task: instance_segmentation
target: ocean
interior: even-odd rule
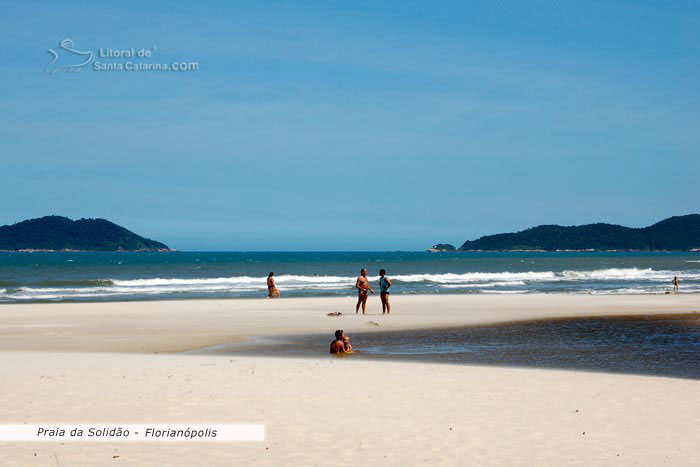
[[[671,291],[673,276],[680,278],[680,293],[700,293],[700,253],[676,252],[633,253],[627,252],[466,252],[444,253],[409,252],[36,252],[16,253],[0,252],[0,303],[218,298],[258,298],[267,295],[266,280],[268,272],[273,271],[283,297],[316,296],[354,296],[354,282],[362,267],[368,268],[371,284],[377,289],[378,270],[383,267],[393,282],[392,294],[516,294],[539,293],[596,294],[656,294]]]

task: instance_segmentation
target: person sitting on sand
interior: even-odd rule
[[[363,268],[361,271],[360,275],[357,279],[355,286],[358,290],[358,301],[356,305],[356,314],[358,313],[360,305],[362,306],[363,315],[365,314],[366,308],[366,304],[368,296],[368,292],[374,294],[373,290],[370,286],[367,277],[367,270]]]
[[[332,354],[345,353],[346,351],[344,342],[343,338],[344,338],[344,330],[335,330],[335,340],[331,342],[330,349],[330,353]]]
[[[268,293],[268,298],[274,298],[275,294],[276,294],[278,298],[281,298],[281,295],[275,284],[274,277],[273,279],[274,272],[270,272],[267,279]]]

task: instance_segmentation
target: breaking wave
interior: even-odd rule
[[[395,286],[392,291],[396,293],[432,293],[436,292],[502,294],[513,294],[539,292],[623,294],[634,293],[662,293],[667,290],[672,278],[677,275],[683,284],[683,291],[700,292],[700,270],[676,271],[633,268],[608,268],[592,270],[537,271],[517,272],[478,272],[431,274],[399,274],[390,276]],[[259,297],[267,294],[266,276],[234,276],[209,278],[165,278],[46,280],[9,288],[0,288],[0,301],[53,300],[77,300],[95,298],[115,299],[133,297],[225,297],[242,296]],[[324,275],[281,275],[274,277],[280,291],[298,295],[348,295],[353,293],[356,276]],[[379,277],[367,277],[375,285]]]
[[[109,279],[89,279],[87,280],[46,280],[37,282],[36,285],[41,286],[49,287],[53,286],[57,287],[76,286],[92,286],[111,285],[114,283]]]

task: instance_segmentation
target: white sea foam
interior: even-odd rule
[[[407,283],[430,282],[441,284],[484,283],[495,281],[509,282],[513,283],[520,282],[532,283],[541,282],[574,281],[587,281],[594,280],[599,281],[632,280],[666,281],[675,276],[687,280],[700,280],[700,271],[659,271],[648,268],[644,269],[634,268],[609,268],[597,270],[567,270],[560,272],[549,271],[507,272],[478,272],[458,274],[453,273],[439,274],[422,274],[400,275],[391,276],[392,279]]]
[[[691,278],[700,277],[700,275],[677,271],[657,271],[650,268],[645,269],[631,268],[611,268],[609,269],[587,271],[572,271],[568,270],[561,273],[563,277],[569,280],[663,280],[667,280],[675,275]]]
[[[411,293],[434,292],[440,289],[468,289],[480,293],[526,293],[538,290],[580,293],[661,293],[668,289],[667,285],[674,276],[678,276],[682,283],[682,292],[700,292],[700,270],[675,271],[633,268],[608,268],[595,270],[535,271],[517,272],[479,272],[432,274],[400,274],[391,276],[397,293]],[[1,300],[52,300],[109,297],[191,294],[233,296],[267,294],[266,276],[233,276],[210,278],[163,278],[86,280],[84,286],[80,286],[81,281],[73,282],[62,288],[53,284],[42,287],[37,285],[21,287],[14,290],[0,289]],[[356,276],[317,275],[280,275],[274,278],[281,291],[303,293],[307,291],[311,294],[318,292],[344,293],[354,291]],[[379,277],[367,277],[372,283],[376,283]]]
[[[465,284],[484,284],[497,282],[499,285],[544,282],[568,281],[605,280],[667,280],[675,275],[682,279],[691,280],[700,279],[700,272],[672,271],[656,271],[650,268],[645,269],[631,268],[612,268],[599,270],[581,271],[567,270],[562,272],[544,271],[510,272],[477,272],[461,273],[392,275],[391,279],[397,282],[408,283]],[[185,288],[194,287],[218,287],[235,289],[241,287],[266,288],[266,277],[242,276],[185,279],[177,278],[163,278],[120,280],[111,280],[114,286],[127,288],[158,287]],[[275,282],[279,287],[304,288],[324,288],[353,287],[357,276],[318,276],[296,275],[275,275]],[[378,275],[367,279],[371,282],[379,281]]]
[[[618,289],[606,290],[592,290],[587,293],[599,295],[640,294],[657,294],[664,293],[664,289],[654,288],[616,288]]]
[[[177,278],[171,279],[156,278],[150,279],[118,280],[112,280],[112,283],[117,286],[131,287],[152,286],[170,286],[219,284],[234,287],[240,285],[258,285],[262,288],[266,288],[266,281],[267,277],[236,276],[232,277],[206,278],[181,279]],[[309,284],[313,285],[324,284],[354,284],[356,277],[328,276],[279,275],[274,278],[277,285],[290,284]],[[378,280],[377,276],[374,280]]]
[[[453,273],[437,274],[422,274],[400,275],[391,276],[392,280],[396,280],[409,283],[414,282],[432,282],[441,284],[460,283],[488,282],[493,281],[546,281],[557,280],[557,274],[551,271],[537,272],[497,272],[493,273],[487,272],[477,272],[458,274]]]
[[[527,290],[481,290],[479,291],[485,294],[525,294],[530,292]]]
[[[513,281],[511,282],[505,281],[501,282],[481,283],[469,284],[471,283],[456,284],[439,284],[438,287],[443,288],[452,288],[456,289],[463,288],[473,288],[488,287],[511,286],[517,286],[526,285],[525,281]]]

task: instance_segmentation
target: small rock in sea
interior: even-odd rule
[[[342,313],[340,312],[331,312],[326,315],[332,317],[337,317],[342,316]]]

